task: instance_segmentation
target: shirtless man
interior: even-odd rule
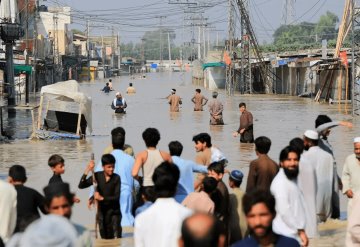
[[[127,94],[135,94],[136,92],[135,88],[133,87],[133,83],[129,83],[129,86],[126,91]]]
[[[212,98],[214,99],[210,100],[210,101],[208,105],[210,114],[210,125],[224,125],[223,116],[222,111],[223,113],[223,104],[217,99],[218,93],[214,91],[212,94]]]
[[[195,105],[194,107],[194,111],[203,111],[203,106],[205,106],[207,104],[208,100],[206,97],[201,94],[201,89],[195,89],[196,92],[194,96],[191,100]]]
[[[172,89],[171,91],[171,95],[170,95],[167,97],[168,101],[169,105],[170,103],[170,112],[179,112],[179,105],[183,104],[182,103],[180,96],[176,95],[176,89]]]
[[[112,79],[109,79],[108,85],[110,89],[110,91],[113,91]]]
[[[197,155],[195,159],[196,164],[201,164],[207,166],[208,166],[213,162],[220,162],[224,164],[225,165],[227,164],[227,160],[223,153],[217,148],[212,145],[211,141],[211,137],[209,134],[205,133],[201,133],[199,134],[194,136],[192,140],[195,142],[195,149],[198,154]],[[200,185],[201,184],[204,177],[202,174],[198,174],[197,178],[194,184],[194,188],[197,189]]]

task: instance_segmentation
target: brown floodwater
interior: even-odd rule
[[[329,139],[334,149],[340,175],[342,170],[342,165],[347,155],[353,152],[352,139],[359,134],[359,120],[344,112],[344,106],[321,104],[315,103],[311,99],[276,95],[237,95],[229,97],[220,89],[218,98],[224,103],[224,126],[209,126],[209,114],[206,108],[204,112],[194,112],[191,100],[196,87],[191,84],[190,74],[176,73],[149,73],[146,79],[131,79],[126,76],[113,78],[113,86],[115,90],[108,95],[100,92],[107,79],[81,83],[81,89],[92,97],[93,133],[84,140],[70,140],[36,141],[24,139],[30,135],[31,127],[31,116],[30,111],[19,111],[15,119],[5,120],[5,125],[15,125],[15,135],[17,139],[8,144],[0,144],[0,176],[5,179],[9,167],[14,164],[20,164],[26,167],[28,175],[27,185],[41,191],[48,181],[52,174],[47,164],[48,157],[56,152],[64,157],[66,170],[62,180],[69,182],[73,191],[80,197],[81,203],[74,206],[72,219],[78,223],[86,225],[92,224],[94,220],[94,212],[87,209],[86,202],[88,191],[77,189],[77,185],[90,157],[93,151],[97,162],[105,148],[110,142],[110,132],[114,127],[121,126],[126,129],[126,143],[131,144],[136,153],[145,148],[141,135],[145,128],[150,127],[158,128],[161,134],[159,149],[168,150],[167,145],[170,141],[177,140],[184,144],[183,158],[194,159],[196,154],[192,140],[193,135],[203,132],[207,132],[212,136],[213,144],[219,147],[225,154],[229,161],[229,169],[239,169],[246,175],[248,171],[249,162],[256,157],[253,144],[240,144],[238,138],[233,138],[231,133],[238,128],[239,120],[238,104],[243,101],[254,117],[254,131],[255,137],[262,135],[269,137],[273,142],[269,155],[277,162],[280,150],[287,145],[290,139],[301,136],[306,129],[314,129],[314,121],[318,114],[327,114],[334,120],[347,120],[353,122],[354,126],[351,130],[342,126],[334,128]],[[115,115],[110,107],[116,91],[120,91],[128,102],[127,115]],[[183,102],[179,113],[169,113],[169,106],[165,98],[170,94],[171,88],[176,88]],[[131,81],[138,92],[134,95],[126,95],[125,91]],[[341,203],[342,212],[346,210],[346,198],[342,196]],[[211,98],[211,91],[201,88],[206,97]],[[243,189],[246,184],[246,178],[242,184]]]

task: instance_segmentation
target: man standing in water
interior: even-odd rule
[[[126,113],[125,110],[125,109],[127,106],[127,104],[125,100],[122,96],[120,92],[118,92],[116,93],[116,97],[113,101],[111,106],[114,111],[115,109],[115,113]]]
[[[253,129],[253,117],[251,113],[252,112],[247,111],[246,108],[246,104],[242,102],[238,105],[241,113],[240,120],[240,125],[237,131],[233,133],[233,136],[236,137],[240,134],[240,142],[243,143],[252,143],[254,142]]]
[[[179,105],[183,104],[182,103],[180,96],[176,95],[176,89],[172,89],[171,91],[171,95],[170,95],[167,97],[168,101],[169,105],[170,103],[170,112],[179,112]]]
[[[195,105],[194,107],[194,111],[203,111],[203,106],[205,106],[208,101],[208,99],[204,96],[201,93],[201,89],[195,89],[196,92],[194,96],[191,100]]]
[[[317,133],[318,131],[319,137],[318,146],[325,151],[332,155],[334,163],[333,164],[334,173],[333,174],[334,178],[333,181],[332,204],[332,213],[331,218],[335,218],[335,219],[340,217],[340,202],[338,190],[342,190],[342,182],[338,174],[336,161],[334,154],[334,150],[331,144],[329,143],[328,138],[331,132],[331,129],[337,126],[343,126],[351,128],[352,127],[352,123],[344,121],[332,121],[331,118],[326,115],[318,115],[315,121],[315,126]]]
[[[303,158],[306,158],[309,162],[315,169],[315,175],[317,184],[316,187],[316,205],[317,219],[318,223],[321,222],[325,222],[331,215],[331,205],[333,186],[333,159],[331,155],[325,151],[321,149],[318,145],[318,141],[319,137],[317,132],[312,130],[307,130],[304,134],[304,148],[308,151],[303,154]]]
[[[354,137],[354,153],[348,156],[345,161],[343,169],[342,177],[343,183],[343,193],[347,196],[349,200],[348,203],[348,207],[347,209],[348,215],[351,215],[351,212],[354,207],[353,206],[353,199],[354,195],[360,193],[360,178],[359,180],[360,174],[360,137],[356,137],[355,139]],[[354,210],[357,211],[358,209]]]
[[[111,92],[113,90],[112,79],[109,79],[108,85],[110,89]]]
[[[136,92],[135,88],[133,87],[133,83],[129,83],[129,86],[126,91],[127,94],[135,94]]]
[[[222,125],[224,124],[223,119],[223,114],[222,116],[223,109],[223,105],[217,98],[218,94],[215,90],[212,94],[213,99],[210,101],[208,107],[209,107],[210,117],[210,125]]]

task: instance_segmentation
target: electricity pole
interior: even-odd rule
[[[38,42],[37,38],[38,34],[37,26],[37,22],[39,19],[39,0],[37,0],[36,3],[35,13],[34,26],[34,34],[33,32],[34,39],[33,44],[34,42],[33,49],[33,69],[34,73],[33,74],[32,79],[34,90],[34,98],[36,95],[36,90],[37,74],[36,67],[37,63],[38,51]],[[46,76],[45,77],[46,79]]]
[[[155,18],[159,18],[159,31],[160,35],[159,33],[160,39],[160,50],[159,52],[160,56],[159,54],[160,65],[162,65],[163,61],[163,56],[162,54],[163,50],[163,46],[162,41],[163,43],[162,36],[162,19],[167,17],[165,16],[158,16]]]
[[[167,36],[168,40],[168,45],[169,59],[169,64],[171,67],[171,52],[170,37],[170,33],[168,32],[167,34],[168,38]]]
[[[87,21],[87,58],[88,62],[87,65],[88,77],[88,81],[92,80],[91,79],[90,70],[90,39],[89,41],[90,37],[90,24],[88,19]]]

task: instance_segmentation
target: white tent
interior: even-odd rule
[[[51,85],[43,86],[41,90],[41,96],[39,112],[38,119],[38,129],[40,129],[46,115],[49,110],[79,114],[78,125],[80,124],[81,115],[84,115],[87,125],[88,130],[91,134],[92,130],[92,99],[81,92],[77,81],[73,80],[69,80],[56,83]],[[77,135],[79,133],[79,125],[78,127]]]

